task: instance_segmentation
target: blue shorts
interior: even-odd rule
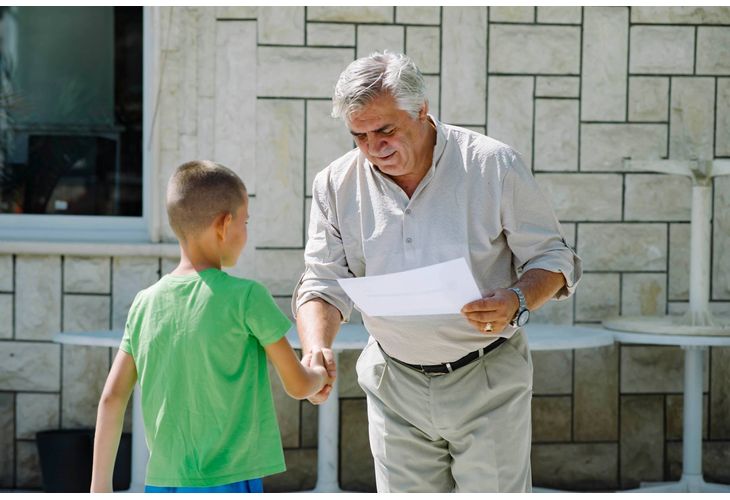
[[[145,493],[263,493],[263,486],[262,479],[252,479],[218,486],[204,487],[171,487],[145,486]]]

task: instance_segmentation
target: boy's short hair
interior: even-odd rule
[[[234,215],[246,199],[246,186],[236,173],[221,164],[206,160],[195,160],[180,165],[170,179],[167,186],[166,205],[170,225],[179,239],[183,240],[206,229],[221,213],[230,213]]]

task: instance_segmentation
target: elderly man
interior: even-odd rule
[[[321,171],[314,180],[309,237],[305,252],[305,270],[293,298],[297,322],[304,352],[322,351],[329,370],[335,372],[331,347],[341,322],[349,319],[353,304],[337,283],[338,278],[369,276],[407,270],[465,257],[484,298],[464,305],[460,315],[379,317],[362,316],[371,338],[357,362],[358,381],[367,396],[370,445],[374,457],[377,487],[379,492],[474,492],[483,491],[522,492],[531,490],[530,466],[532,362],[522,329],[531,312],[552,298],[563,299],[572,293],[581,275],[580,260],[565,242],[553,211],[520,158],[509,146],[469,130],[444,124],[428,114],[424,79],[408,56],[386,52],[355,60],[341,74],[333,96],[333,116],[343,119],[358,146]],[[331,390],[326,388],[311,401],[323,402]]]

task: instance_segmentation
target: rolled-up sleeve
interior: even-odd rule
[[[325,169],[316,176],[312,191],[313,196],[311,208],[307,242],[304,255],[305,269],[293,293],[292,300],[292,312],[295,317],[298,309],[309,300],[321,298],[337,308],[340,312],[345,322],[349,321],[353,306],[352,302],[337,282],[336,279],[354,277],[348,265],[337,218],[334,191],[329,184],[329,169]]]
[[[513,262],[519,275],[531,269],[541,269],[564,274],[566,285],[557,292],[554,298],[560,300],[572,295],[582,275],[582,261],[565,240],[561,227],[548,200],[539,188],[537,183],[518,155],[513,152],[503,156],[503,160],[512,163],[505,166],[505,173],[503,179],[501,212],[503,228],[510,248],[513,254]]]

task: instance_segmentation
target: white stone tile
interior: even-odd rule
[[[110,259],[105,257],[80,257],[66,256],[64,260],[64,292],[81,293],[110,293],[110,278],[111,272]]]
[[[536,173],[535,177],[542,191],[546,194],[552,205],[559,220],[564,221],[601,221],[612,220],[616,221],[621,219],[622,178],[621,174],[548,174]]]
[[[289,396],[284,389],[279,377],[271,363],[268,363],[272,394],[282,441],[282,446],[288,448],[299,448],[300,406],[299,401]]]
[[[505,22],[528,23],[534,22],[535,16],[535,7],[524,6],[526,7],[518,6],[498,7],[494,6],[489,8],[489,18],[490,22]]]
[[[307,7],[307,17],[308,21],[331,21],[342,22],[365,23],[389,23],[393,22],[394,16],[394,7],[364,6],[355,7],[339,6],[323,6],[319,7]]]
[[[713,267],[712,271],[713,281],[712,297],[717,300],[730,300],[730,176],[715,177],[715,195],[714,208]]]
[[[574,7],[562,6],[558,7],[554,6],[541,6],[537,8],[537,23],[544,23],[569,24],[580,24],[582,19],[581,6]]]
[[[537,25],[533,26],[517,25],[491,25],[489,41],[489,73],[566,74],[580,74],[580,28],[573,26],[549,26]]]
[[[244,179],[250,193],[257,193],[255,161],[256,139],[255,121],[256,111],[256,87],[258,66],[256,62],[256,23],[252,21],[230,21],[217,24],[216,37],[216,88],[214,130],[215,143],[214,150],[215,160],[229,167]]]
[[[155,283],[159,278],[159,259],[148,257],[114,257],[113,262],[112,329],[121,329],[125,327],[128,311],[137,293]]]
[[[698,26],[697,45],[697,74],[730,75],[730,27],[706,27]]]
[[[717,81],[717,97],[716,120],[715,156],[730,156],[730,78],[719,78]]]
[[[0,294],[0,339],[10,339],[13,335],[13,294]]]
[[[668,278],[669,283],[668,300],[689,300],[689,279],[690,257],[690,235],[691,233],[689,224],[670,224],[670,232]]]
[[[42,486],[39,458],[36,443],[32,441],[16,441],[16,448],[17,457],[16,466],[16,487],[22,489],[36,489]]]
[[[579,130],[578,101],[562,99],[558,100],[544,99],[537,99],[535,105],[535,135],[534,139],[535,155],[535,170],[559,171],[578,170],[578,134]]]
[[[630,56],[629,61],[630,73],[663,74],[692,74],[694,67],[694,28],[690,27],[664,26],[632,26],[630,30]]]
[[[233,7],[216,7],[215,10],[217,19],[224,19],[228,20],[245,19],[249,20],[257,18],[258,11],[258,7],[252,6],[237,6]]]
[[[667,264],[667,225],[663,223],[636,223],[630,224],[608,223],[603,224],[585,223],[579,226],[577,237],[578,245],[578,253],[583,259],[584,271],[665,271]]]
[[[429,113],[433,115],[436,119],[440,119],[440,76],[425,75],[424,79],[426,87],[426,97],[428,104]]]
[[[440,29],[436,27],[407,27],[406,48],[407,53],[415,62],[422,73],[439,73],[440,69]]]
[[[31,342],[7,342],[0,342],[0,391],[58,391],[60,386],[60,345],[53,343]]]
[[[671,346],[641,346],[623,345],[621,349],[621,393],[681,393],[683,388],[684,357],[682,348]],[[707,391],[708,371],[708,356],[709,350],[705,350],[704,368],[704,391]]]
[[[16,437],[19,439],[35,439],[36,432],[47,430],[56,429],[59,427],[59,394],[18,393],[16,396],[16,412],[17,418]]]
[[[636,160],[648,160],[666,157],[667,151],[667,125],[651,124],[581,124],[581,157],[580,169],[586,171],[624,171],[623,158],[632,158]]]
[[[307,228],[307,232],[309,229],[311,212],[312,198],[310,197],[305,199],[305,228]],[[307,238],[308,236],[308,231],[307,233]],[[306,242],[305,240],[305,244],[306,246]]]
[[[16,261],[16,285],[15,308],[16,328],[15,335],[16,339],[51,340],[53,335],[60,331],[61,295],[61,258],[54,256],[17,256]]]
[[[210,8],[201,8],[198,15],[197,27],[195,31],[198,67],[197,78],[197,89],[199,97],[211,98],[215,96],[215,78],[216,74],[215,69],[216,59],[215,55],[216,47],[216,37],[217,23],[215,15],[215,10]],[[199,120],[201,114],[207,110],[213,111],[212,107],[208,106],[207,107],[202,100],[199,103]],[[199,135],[204,132],[200,127],[199,121],[198,130]]]
[[[109,348],[68,345],[63,345],[62,417],[61,422],[63,428],[94,427],[99,400],[109,369]]]
[[[626,83],[628,48],[628,7],[594,7],[586,9],[583,30],[582,94],[581,119],[599,121],[626,121]]]
[[[730,7],[662,7],[634,6],[631,10],[631,19],[632,23],[686,24],[730,24]]]
[[[199,70],[197,56],[197,38],[198,14],[200,9],[192,7],[182,7],[178,9],[179,24],[178,29],[182,38],[181,61],[181,78],[179,84],[180,91],[177,96],[178,116],[178,132],[183,136],[195,136],[197,132],[198,95],[197,86],[198,79],[197,74]],[[196,152],[193,156],[183,156],[187,158],[197,158]]]
[[[630,121],[668,121],[669,88],[669,78],[663,77],[629,77],[629,108],[628,112]]]
[[[441,75],[443,76],[441,100],[441,119],[449,123],[477,125],[486,123],[486,67],[487,11],[485,7],[450,7],[443,10],[442,38],[442,64]]]
[[[0,255],[0,291],[11,292],[13,291],[13,259],[12,255]]]
[[[569,350],[561,350],[559,351],[536,351],[532,352],[534,370],[533,375],[534,384],[533,389],[534,395],[542,395],[546,394],[553,395],[572,394],[573,376],[572,370],[573,362],[573,351]]]
[[[340,74],[353,59],[354,53],[353,49],[336,48],[259,47],[257,63],[258,80],[256,90],[258,97],[310,97],[331,98],[334,86]],[[301,78],[282,78],[282,75],[307,75]]]
[[[384,26],[362,25],[357,27],[357,58],[365,57],[374,52],[382,52],[386,50],[397,53],[404,53],[405,28],[402,26]]]
[[[85,331],[108,330],[110,327],[111,301],[111,297],[107,296],[85,295],[65,295],[63,302],[64,311],[63,318],[63,331],[69,331],[74,332]]]
[[[491,76],[489,80],[489,101],[487,131],[489,136],[507,144],[519,152],[528,168],[531,168],[532,148],[533,106],[532,100],[534,79],[530,77],[519,77]]]
[[[666,306],[666,290],[667,278],[665,273],[624,273],[622,283],[621,299],[622,307],[621,314],[629,316],[643,315],[654,316],[665,314]]]
[[[199,97],[198,129],[196,149],[198,154],[197,158],[212,160],[215,156],[215,97]]]
[[[706,77],[702,78],[672,78],[670,124],[670,159],[691,159],[696,158],[708,160],[713,158],[714,100],[715,88],[714,79]]]
[[[257,267],[259,271],[259,279],[263,285],[267,287],[272,294],[277,295],[290,295],[294,289],[304,271],[304,258],[302,249],[294,249],[290,250],[258,250],[256,254],[257,263]]]
[[[536,80],[536,97],[573,97],[578,98],[580,95],[580,81],[579,77],[562,77],[538,76]]]
[[[179,133],[178,127],[179,125],[180,103],[178,98],[180,93],[180,83],[182,79],[182,58],[180,52],[176,50],[169,50],[163,52],[160,58],[164,57],[165,64],[160,77],[159,108],[158,114],[159,146],[161,150],[177,151],[178,147]]]
[[[11,393],[0,393],[0,488],[6,489],[14,487],[15,453],[15,394]]]
[[[438,25],[441,21],[441,12],[439,7],[420,6],[416,7],[412,6],[398,6],[396,9],[396,22],[403,24],[423,24]]]
[[[306,164],[306,195],[311,195],[311,190],[315,175],[336,159],[353,149],[353,142],[344,121],[330,117],[332,106],[330,101],[307,101]]]
[[[270,7],[259,6],[258,10],[258,43],[263,44],[279,44],[300,45],[304,44],[305,15],[304,13],[305,7],[301,6],[280,6]]]
[[[351,24],[310,23],[307,23],[307,44],[315,46],[355,46],[355,25]]]
[[[587,273],[583,275],[580,286],[575,295],[576,305],[576,321],[580,322],[591,321],[599,321],[619,314],[620,286],[619,274],[615,273]]]
[[[558,301],[552,300],[543,305],[540,309],[531,311],[530,319],[531,323],[540,324],[546,323],[550,324],[573,325],[573,297],[568,299]]]
[[[625,181],[625,220],[632,220],[655,221],[661,220],[682,221],[689,221],[691,212],[691,182],[689,178],[672,175],[656,174],[627,174]]]
[[[258,246],[277,246],[301,247],[303,242],[304,152],[304,101],[296,100],[271,100],[259,100],[256,118],[258,144],[256,162],[258,170],[259,184],[257,195],[258,225],[263,229],[256,238]]]

